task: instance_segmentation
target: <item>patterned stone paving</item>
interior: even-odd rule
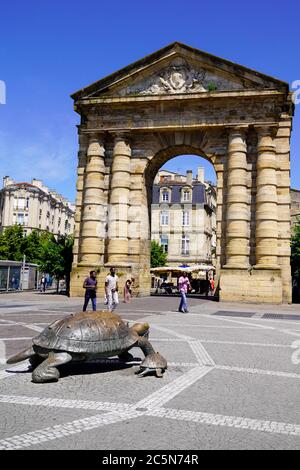
[[[72,311],[80,311],[81,301],[72,299],[47,299],[41,297],[30,307],[24,302],[12,300],[8,312],[2,307],[0,313],[0,424],[0,449],[171,449],[246,448],[269,449],[275,448],[300,449],[300,399],[299,395],[300,365],[292,362],[293,344],[300,335],[295,322],[284,319],[273,320],[259,317],[259,309],[244,311],[252,315],[225,315],[235,310],[221,310],[218,304],[198,301],[191,302],[190,314],[184,315],[174,312],[174,299],[136,299],[132,306],[120,305],[119,313],[131,322],[147,319],[151,326],[150,338],[155,348],[168,358],[169,366],[163,379],[153,377],[137,378],[134,373],[140,363],[137,359],[122,367],[117,359],[96,361],[83,365],[68,364],[61,368],[61,379],[56,383],[38,385],[32,383],[27,361],[9,367],[4,364],[5,358],[21,349],[51,321]],[[134,348],[133,353],[136,358],[142,357],[141,350]]]

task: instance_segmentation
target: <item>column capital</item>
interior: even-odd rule
[[[240,124],[242,125],[228,126],[226,127],[229,136],[239,134],[245,136],[249,129],[249,125],[245,124]]]
[[[131,131],[129,130],[122,130],[120,131],[110,131],[110,133],[114,139],[114,142],[125,141],[123,142],[129,143],[131,138]]]
[[[88,157],[95,156],[104,156],[104,154],[105,132],[93,132],[89,134],[87,153]]]
[[[253,126],[259,138],[269,136],[273,138],[273,136],[274,138],[279,125],[273,125],[275,126],[269,125],[255,125]]]
[[[88,137],[88,138],[89,143],[96,142],[100,142],[98,143],[103,144],[105,139],[106,132],[104,131],[93,131],[88,133],[84,135],[87,135]]]

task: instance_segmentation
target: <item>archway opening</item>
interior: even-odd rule
[[[152,249],[151,266],[151,293],[158,295],[168,295],[177,293],[177,281],[181,271],[186,270],[191,282],[191,294],[197,296],[208,296],[215,299],[218,274],[217,243],[217,182],[214,167],[207,157],[197,154],[187,154],[174,150],[155,157],[149,165],[146,174],[146,181],[148,196],[149,224]],[[164,266],[159,266],[161,258],[154,256],[158,244],[165,255]]]

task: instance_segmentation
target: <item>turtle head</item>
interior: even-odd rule
[[[135,323],[131,328],[132,330],[140,336],[142,336],[148,338],[150,325],[147,323]]]

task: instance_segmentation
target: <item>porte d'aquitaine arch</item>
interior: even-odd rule
[[[80,115],[75,239],[74,258],[71,282],[71,295],[82,295],[83,280],[91,269],[98,269],[100,286],[112,265],[118,268],[121,284],[129,276],[135,278],[135,289],[140,296],[150,293],[150,225],[149,212],[153,179],[159,168],[175,155],[190,154],[201,155],[213,164],[217,177],[217,273],[220,299],[228,301],[273,302],[291,302],[290,241],[290,141],[293,107],[288,84],[255,71],[176,42],[73,94],[75,109]]]

